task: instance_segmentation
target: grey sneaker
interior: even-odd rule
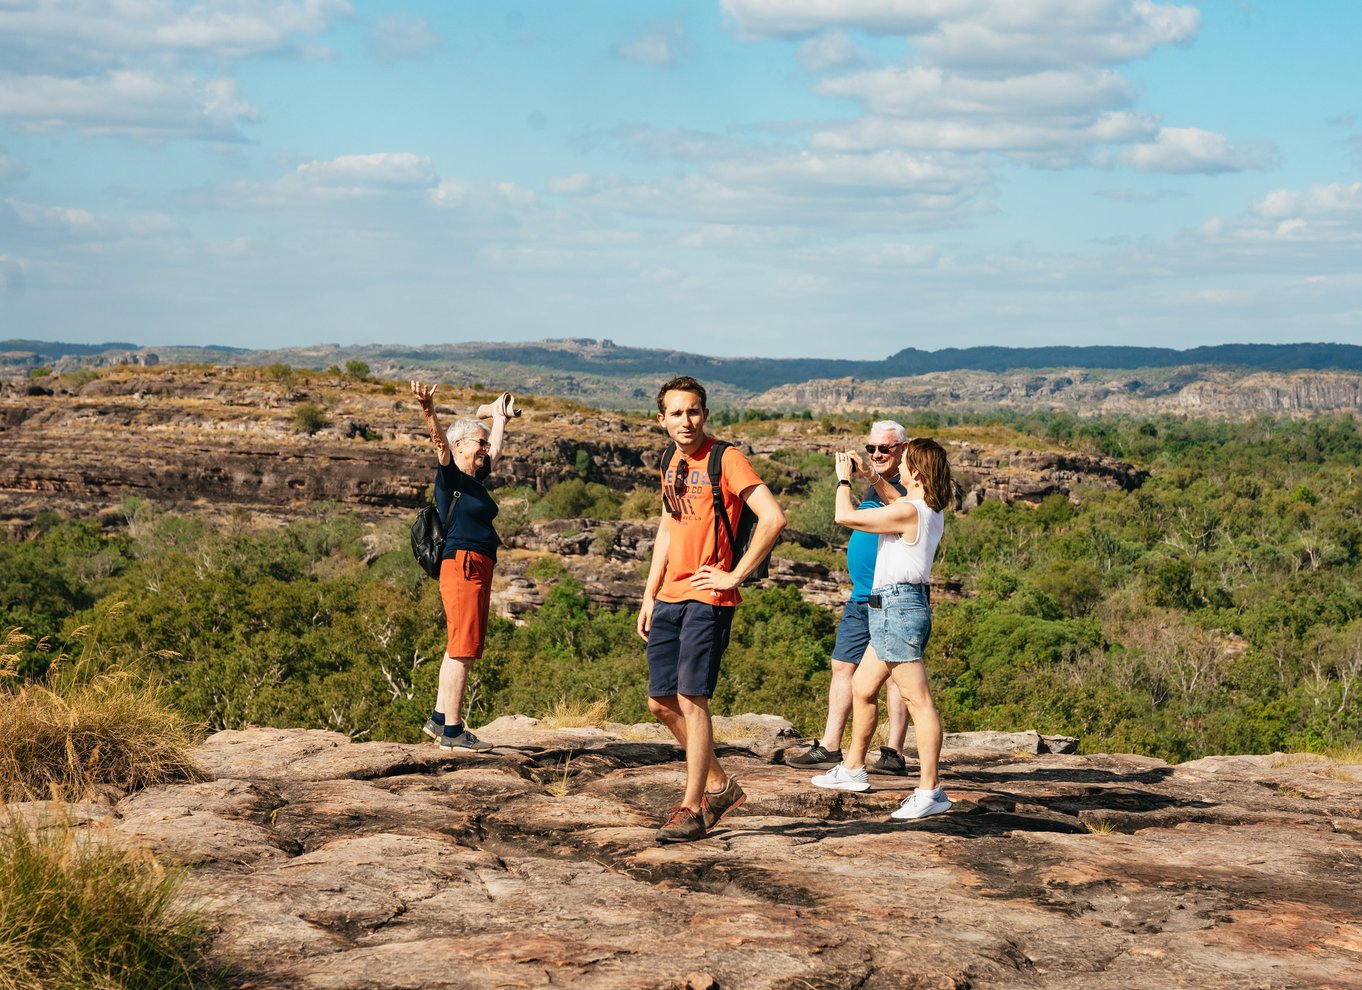
[[[830,769],[841,763],[842,757],[842,752],[840,748],[836,750],[828,750],[820,743],[816,743],[804,753],[793,757],[786,757],[785,765],[801,769],[813,768]]]
[[[466,729],[454,736],[442,734],[439,738],[439,747],[444,750],[457,749],[469,750],[476,752],[486,752],[491,750],[494,746],[478,739],[471,731]]]
[[[730,777],[724,788],[717,792],[705,792],[701,809],[701,817],[706,831],[712,830],[723,816],[741,806],[746,801],[746,795],[735,779]]]
[[[953,806],[943,789],[927,790],[916,788],[913,793],[902,802],[900,807],[890,814],[890,818],[896,820],[912,820],[946,812]]]
[[[437,741],[441,738],[443,732],[443,725],[438,724],[428,717],[423,727],[423,733]]]
[[[671,809],[667,821],[656,833],[656,842],[663,843],[693,841],[704,838],[706,834],[706,827],[701,815],[683,806],[678,806]]]
[[[903,756],[892,748],[886,747],[880,747],[880,758],[868,767],[870,773],[903,776],[907,774],[906,764]]]

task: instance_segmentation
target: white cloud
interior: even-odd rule
[[[0,118],[25,131],[72,131],[94,135],[119,135],[152,140],[182,139],[240,141],[240,125],[258,119],[259,113],[224,68],[234,60],[262,54],[303,56],[308,53],[298,39],[324,31],[351,10],[345,0],[298,0],[289,3],[264,0],[218,0],[212,3],[188,3],[177,0],[124,0],[116,5],[85,0],[3,0],[0,11]]]
[[[842,30],[828,30],[803,42],[799,50],[799,56],[802,63],[809,71],[818,72],[832,69],[857,67],[872,64],[874,60],[870,53],[859,47]]]
[[[533,205],[539,199],[531,189],[510,182],[490,183],[476,183],[445,179],[431,193],[431,200],[438,206],[449,208],[513,206],[520,207]]]
[[[439,46],[439,38],[424,18],[407,15],[394,15],[378,19],[373,26],[370,42],[371,53],[381,59],[405,59],[420,58],[429,54]]]
[[[1271,167],[1275,149],[1268,141],[1234,145],[1223,135],[1197,128],[1161,128],[1153,142],[1140,143],[1120,152],[1120,160],[1140,171],[1183,174],[1196,173],[1208,174],[1263,169]]]
[[[628,61],[654,65],[672,65],[690,49],[681,21],[650,23],[641,33],[616,45],[613,51],[616,57]]]
[[[1152,135],[1157,127],[1156,120],[1146,115],[1108,112],[1089,122],[1075,124],[1017,121],[980,121],[949,119],[908,120],[883,117],[868,117],[839,128],[818,132],[813,139],[813,148],[848,151],[890,148],[908,148],[963,152],[1031,152],[1078,151],[1093,144],[1125,142],[1139,136]]]
[[[879,34],[916,34],[930,29],[944,19],[977,16],[991,5],[984,0],[723,0],[723,8],[748,37],[775,37],[816,33],[831,28],[846,27]]]
[[[11,120],[17,129],[31,131],[73,130],[86,134],[122,134],[155,139],[180,138],[207,138],[220,141],[239,140],[238,124],[259,118],[259,111],[240,95],[236,82],[229,78],[203,79],[188,75],[168,76],[144,71],[116,70],[105,75],[70,78],[47,75],[20,76],[0,75],[0,118]]]
[[[435,185],[438,179],[431,160],[428,156],[404,152],[339,156],[329,161],[303,163],[297,167],[296,175],[304,184],[350,193],[360,193],[396,190],[426,189]]]
[[[823,82],[816,88],[826,94],[856,98],[874,113],[919,118],[937,116],[1087,116],[1134,103],[1134,95],[1128,82],[1116,72],[1087,70],[1047,71],[1026,75],[991,78],[961,76],[938,67],[916,65],[854,74]]]

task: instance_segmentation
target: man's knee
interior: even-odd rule
[[[657,718],[661,719],[668,715],[675,714],[675,706],[667,702],[675,702],[675,696],[671,696],[666,698],[660,698],[649,696],[647,700],[650,713]]]
[[[834,684],[850,686],[858,666],[849,662],[834,659],[831,663],[831,679]]]
[[[676,698],[681,715],[688,716],[699,714],[709,715],[709,698],[701,695],[692,695],[678,694]]]

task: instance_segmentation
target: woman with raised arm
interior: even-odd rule
[[[841,452],[836,455],[837,489],[835,519],[839,525],[880,536],[868,609],[871,646],[852,678],[853,732],[842,761],[828,773],[811,778],[814,785],[825,788],[865,792],[870,787],[864,758],[878,719],[877,699],[881,686],[892,676],[907,706],[914,726],[920,767],[920,784],[889,817],[901,821],[947,812],[952,804],[938,782],[938,764],[943,735],[922,659],[931,629],[930,594],[931,566],[944,529],[943,510],[952,496],[951,474],[946,452],[935,440],[913,437],[903,449],[899,478],[906,494],[881,507],[859,509],[852,503],[852,477],[856,465],[853,454]]]
[[[515,414],[511,393],[504,393],[493,403],[478,408],[478,414],[492,416],[490,431],[477,417],[458,418],[446,433],[439,425],[433,398],[436,386],[412,381],[411,390],[420,405],[438,460],[435,482],[435,500],[441,519],[449,519],[439,577],[447,630],[447,644],[440,671],[435,708],[422,729],[444,749],[488,750],[493,747],[479,740],[463,723],[462,712],[466,684],[472,665],[482,655],[487,631],[493,571],[499,539],[493,524],[499,508],[483,484],[501,452],[508,416]]]

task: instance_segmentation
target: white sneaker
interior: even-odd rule
[[[861,792],[869,790],[868,771],[863,767],[857,770],[848,770],[844,763],[839,763],[831,770],[825,774],[815,776],[811,779],[811,783],[821,788]]]
[[[908,820],[924,818],[947,811],[953,806],[943,789],[927,790],[916,788],[913,793],[902,802],[899,808],[889,814],[892,820]]]

